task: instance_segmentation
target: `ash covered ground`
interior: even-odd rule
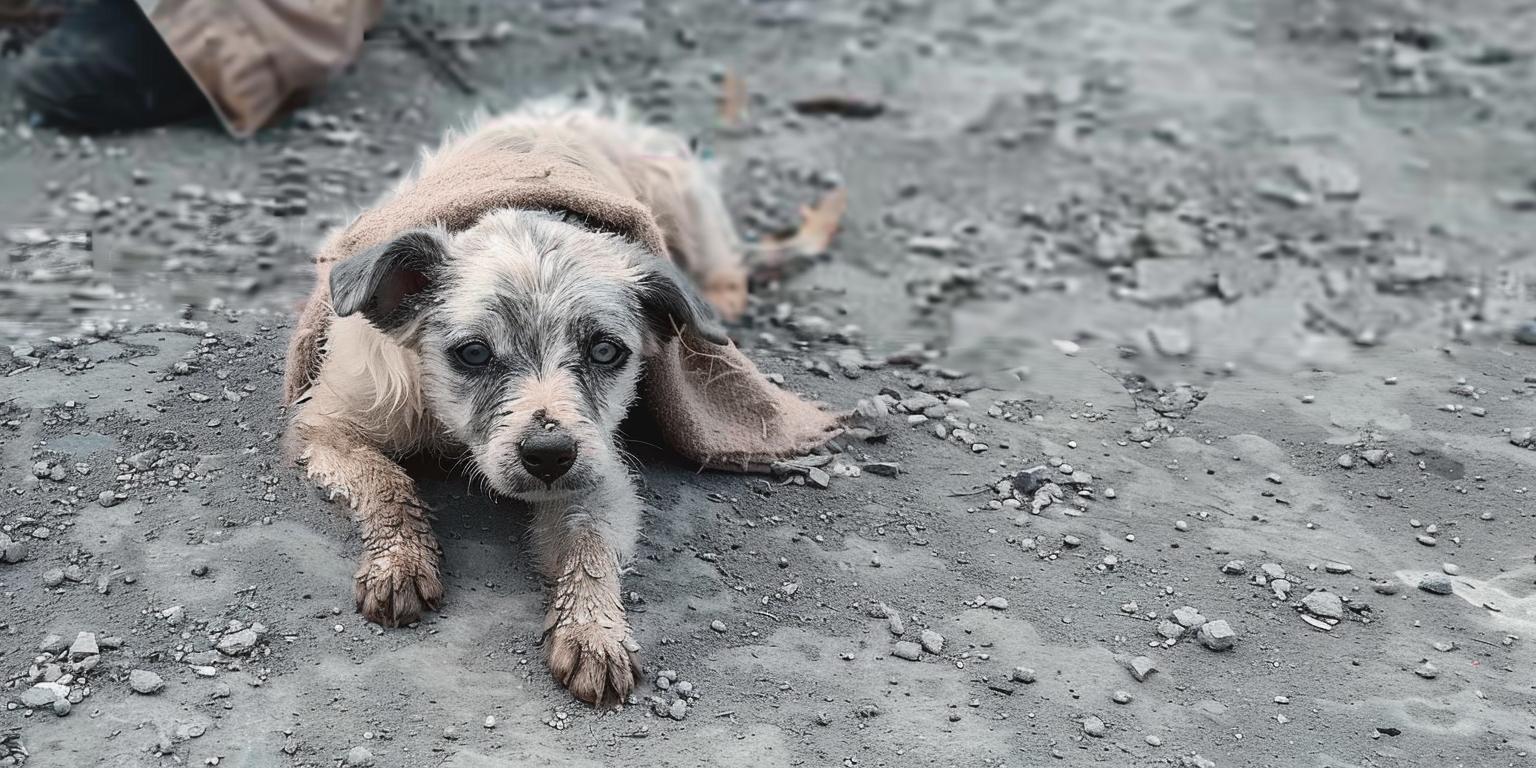
[[[1536,13],[1519,1],[1409,2],[1405,0],[738,3],[694,0],[391,9],[358,63],[305,110],[249,142],[233,142],[208,124],[88,139],[29,125],[0,70],[0,197],[6,253],[0,284],[0,766],[492,766],[498,765],[1195,766],[1521,766],[1536,762],[1536,506],[1531,495],[1536,439]],[[417,464],[445,549],[446,605],[414,627],[385,631],[354,614],[351,579],[359,541],[347,517],[310,490],[279,454],[281,358],[316,240],[390,185],[445,128],[530,97],[588,89],[628,95],[638,114],[691,135],[723,165],[731,211],[753,243],[769,243],[800,226],[804,207],[846,193],[847,211],[827,252],[765,261],[738,340],[766,371],[857,419],[832,452],[760,478],[697,472],[643,445],[647,528],[624,590],[646,671],[632,705],[606,713],[577,704],[550,679],[541,659],[542,585],[526,561],[521,512],[428,461]]]

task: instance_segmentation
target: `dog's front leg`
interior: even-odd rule
[[[365,439],[338,424],[321,421],[301,424],[299,433],[302,444],[301,459],[311,480],[349,501],[363,541],[363,554],[355,579],[356,608],[365,618],[385,626],[400,626],[417,621],[424,610],[436,608],[443,594],[439,571],[441,548],[432,530],[427,509],[419,497],[413,481],[401,466]]]
[[[632,551],[638,523],[638,501],[621,468],[615,479],[609,480],[595,492],[574,503],[535,504],[535,536],[543,571],[552,584],[545,629],[546,659],[553,676],[578,699],[601,707],[621,704],[633,688],[640,672],[636,643],[631,637],[620,591],[619,571]]]

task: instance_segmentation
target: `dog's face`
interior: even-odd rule
[[[332,302],[339,316],[361,311],[372,324],[419,352],[423,392],[431,412],[454,439],[468,448],[479,471],[498,492],[532,501],[549,500],[592,487],[606,475],[624,471],[618,458],[617,429],[636,394],[644,354],[661,340],[683,330],[719,343],[726,340],[712,313],[674,267],[622,238],[577,227],[543,213],[501,210],[459,235],[418,230],[336,265],[331,277]]]

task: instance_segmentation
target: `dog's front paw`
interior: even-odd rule
[[[438,554],[433,548],[420,545],[397,543],[378,553],[366,553],[355,577],[355,594],[357,609],[367,619],[384,626],[397,627],[417,621],[425,610],[437,608],[444,594],[438,570]]]
[[[636,684],[641,672],[637,654],[638,646],[629,635],[627,626],[622,622],[616,625],[604,626],[595,622],[556,624],[546,633],[547,661],[554,678],[579,700],[597,706],[616,706],[623,703]]]

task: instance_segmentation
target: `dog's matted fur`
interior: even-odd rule
[[[290,440],[311,479],[348,501],[360,525],[365,553],[355,581],[358,609],[386,626],[410,623],[442,599],[438,547],[425,506],[395,457],[423,450],[468,457],[471,471],[498,493],[530,504],[535,551],[552,586],[545,639],[550,671],[579,698],[596,703],[619,702],[633,687],[639,667],[619,592],[619,568],[633,550],[640,509],[620,447],[619,424],[637,399],[652,410],[670,446],[705,465],[747,469],[814,448],[838,432],[834,418],[769,384],[731,343],[715,316],[739,314],[745,303],[745,282],[734,232],[708,171],[676,136],[631,122],[609,110],[547,101],[482,123],[425,158],[417,174],[325,242],[317,259],[318,284],[294,334],[288,359],[287,396],[294,409]]]

